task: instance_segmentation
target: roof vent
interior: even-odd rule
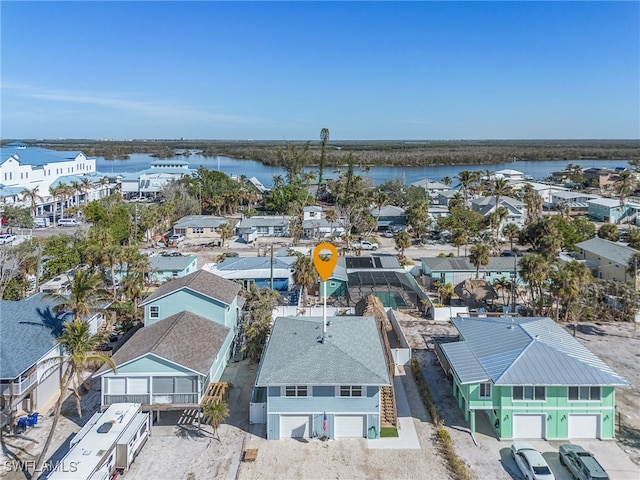
[[[535,339],[538,340],[539,340],[540,336],[539,335],[535,335]]]

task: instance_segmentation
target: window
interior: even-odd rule
[[[546,401],[546,388],[542,386],[513,386],[512,389],[512,399],[515,401],[519,400],[522,401],[532,400],[535,401]]]
[[[479,385],[479,398],[491,398],[491,387],[492,389],[491,383],[482,383],[480,384]]]
[[[159,306],[150,306],[149,309],[149,318],[159,318]]]
[[[285,396],[288,397],[307,397],[308,395],[308,387],[306,386],[286,386],[285,389]]]
[[[259,226],[256,228],[257,232],[257,233],[264,234],[268,234],[269,232],[269,227],[265,226]]]
[[[202,227],[193,227],[192,229],[194,234],[200,234],[204,233],[204,228]]]
[[[573,387],[568,387],[568,399],[571,401],[597,401],[601,400],[601,387],[597,386],[593,387],[593,386],[577,386]]]
[[[363,390],[362,386],[339,386],[339,397],[363,397]]]
[[[107,389],[107,393],[114,395],[122,395],[126,393],[126,378],[108,378]]]

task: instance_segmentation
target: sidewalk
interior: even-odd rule
[[[402,377],[406,374],[400,369],[396,368],[396,375],[394,379],[394,387],[399,426],[398,431],[399,437],[391,438],[380,438],[373,440],[367,440],[367,448],[372,449],[420,449],[421,447],[414,424],[414,420],[411,413],[402,382]]]

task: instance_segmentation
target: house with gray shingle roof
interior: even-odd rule
[[[391,384],[382,341],[374,318],[340,316],[327,318],[326,331],[323,331],[322,317],[280,317],[275,320],[271,334],[263,352],[254,387],[251,409],[265,414],[252,416],[251,423],[266,423],[267,439],[329,437],[378,438],[380,430],[381,406],[381,388]]]
[[[253,216],[251,217],[242,219],[237,226],[237,235],[242,237],[247,243],[258,237],[285,237],[289,235],[289,226],[290,218],[286,216]]]
[[[484,196],[470,201],[470,206],[473,211],[481,213],[485,218],[500,207],[504,207],[507,211],[507,216],[502,223],[502,226],[512,222],[521,228],[526,224],[527,214],[526,204],[517,199],[505,196],[499,197],[499,205],[497,205],[497,200],[495,196]]]
[[[19,301],[0,301],[0,384],[1,405],[0,426],[4,425],[11,407],[19,413],[22,409],[27,412],[37,411],[44,413],[57,397],[60,383],[60,370],[50,359],[60,356],[62,352],[54,342],[63,333],[64,322],[70,320],[68,313],[54,313],[53,308],[60,302],[47,298],[42,292]],[[96,313],[87,319],[94,334],[105,319],[102,313]],[[11,399],[11,389],[13,389],[13,399]]]
[[[438,344],[439,356],[447,374],[452,379],[453,395],[474,433],[479,415],[486,415],[499,439],[522,439],[529,438],[560,439],[593,438],[609,439],[615,437],[615,388],[629,385],[627,381],[613,370],[549,317],[474,317],[450,319],[459,332],[459,341]]]
[[[149,258],[149,263],[147,277],[148,281],[152,284],[159,284],[168,280],[185,276],[197,270],[197,256],[169,256],[157,255]]]
[[[117,373],[103,370],[95,374],[102,377],[102,395],[103,405],[124,402],[142,403],[146,405],[163,405],[157,408],[184,408],[198,405],[209,384],[220,379],[235,346],[240,305],[238,295],[241,288],[237,283],[201,270],[161,285],[140,304],[144,309],[144,326],[134,334],[113,357],[118,367]]]
[[[223,224],[228,223],[232,228],[232,232],[236,222],[236,219],[227,219],[223,217],[219,217],[208,215],[189,215],[181,218],[173,225],[173,234],[183,234],[186,240],[192,240],[196,239],[203,240],[210,240],[218,243],[218,246],[222,246],[221,241],[221,237],[217,230]]]
[[[187,311],[183,311],[151,325],[140,329],[113,355],[112,359],[117,367],[117,374],[104,366],[95,374],[101,378],[102,385],[101,394],[101,405],[110,405],[114,403],[138,403],[146,405],[171,404],[175,406],[199,405],[210,383],[220,378],[226,364],[220,361],[221,353],[229,337],[230,329],[225,326],[211,320]]]

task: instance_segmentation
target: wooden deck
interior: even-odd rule
[[[200,404],[201,407],[213,401],[217,400],[221,400],[227,403],[228,399],[229,391],[233,388],[233,384],[229,382],[213,382],[209,384]]]

